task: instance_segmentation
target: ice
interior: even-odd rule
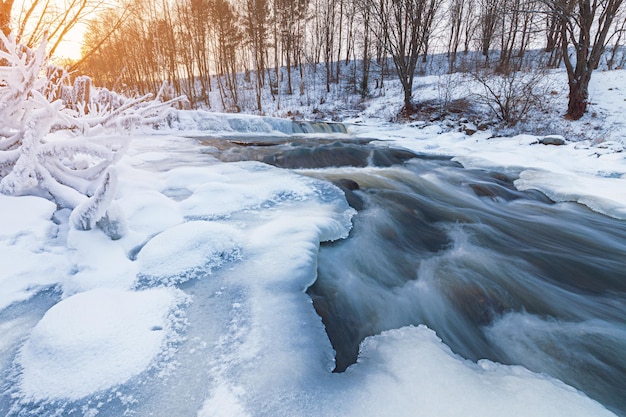
[[[169,334],[175,330],[171,328],[169,317],[185,297],[175,290],[161,288],[133,292],[108,289],[97,289],[72,296],[53,306],[35,327],[18,355],[18,362],[22,369],[20,380],[20,392],[25,398],[36,400],[57,398],[75,400],[96,392],[119,385],[149,368],[161,350]]]
[[[274,206],[286,201],[293,200],[303,201],[309,199],[315,194],[309,185],[310,181],[288,172],[281,171],[276,168],[257,163],[239,163],[219,165],[208,168],[215,173],[218,180],[208,182],[195,188],[192,195],[180,203],[185,216],[195,218],[222,218],[246,210],[255,210]]]
[[[595,211],[620,219],[626,219],[626,191],[623,178],[585,177],[561,174],[545,171],[528,170],[521,173],[519,179],[515,181],[516,187],[521,190],[538,189],[542,191],[552,199],[556,201],[573,201],[585,205]],[[581,193],[580,188],[590,191]]]
[[[226,386],[221,386],[216,388],[212,397],[206,400],[203,405],[202,409],[198,412],[197,417],[248,417],[251,415],[247,413],[237,397],[237,390]]]
[[[182,281],[199,274],[210,274],[212,269],[218,268],[227,262],[231,262],[241,258],[241,243],[242,239],[240,231],[229,225],[203,221],[191,221],[168,229],[150,240],[142,249],[137,256],[137,261],[139,265],[139,273],[143,276],[142,281],[159,282],[169,284]]]
[[[529,371],[520,366],[506,366],[487,361],[476,363],[462,359],[441,342],[434,332],[423,326],[387,331],[380,335],[366,339],[362,345],[359,362],[340,377],[354,383],[347,407],[349,416],[365,415],[370,416],[384,415],[405,416],[417,415],[432,416],[521,416],[612,416],[610,412],[559,381]]]

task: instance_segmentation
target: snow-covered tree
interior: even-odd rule
[[[128,138],[122,135],[89,139],[90,132],[101,132],[108,127],[131,128],[137,124],[148,123],[163,119],[172,102],[161,103],[159,99],[151,100],[149,96],[132,99],[124,99],[106,91],[93,94],[90,82],[83,78],[78,79],[74,86],[66,85],[67,75],[57,69],[49,69],[45,41],[35,50],[18,44],[13,37],[0,34],[0,193],[12,195],[36,194],[44,196],[56,202],[59,207],[72,209],[71,222],[77,229],[90,229],[103,220],[110,237],[120,237],[123,231],[122,222],[116,209],[112,206],[115,193],[116,178],[115,163],[120,159],[128,145]],[[48,134],[61,128],[77,133],[68,139],[47,140]]]

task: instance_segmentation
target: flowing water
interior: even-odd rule
[[[259,141],[205,140],[207,152],[226,161],[257,160],[331,181],[344,190],[348,202],[358,211],[350,238],[321,246],[317,280],[308,290],[336,352],[336,372],[341,372],[357,360],[359,343],[366,337],[400,326],[425,324],[432,328],[455,353],[474,361],[485,358],[507,364],[519,364],[537,372],[548,374],[578,388],[621,416],[626,416],[626,222],[600,215],[576,203],[554,203],[538,191],[516,191],[511,178],[492,172],[466,169],[446,158],[417,155],[404,150],[371,145],[366,141],[345,141],[306,139],[295,141],[276,138]]]

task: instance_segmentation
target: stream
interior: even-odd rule
[[[336,372],[343,372],[357,360],[359,344],[366,337],[403,326],[426,324],[456,353],[472,361],[487,359],[506,364],[515,364],[555,377],[582,391],[623,417],[626,412],[626,223],[592,211],[576,203],[555,203],[538,191],[517,191],[512,179],[495,172],[465,169],[450,158],[415,154],[406,150],[375,145],[368,140],[304,139],[283,138],[215,140],[205,138],[206,152],[224,161],[256,160],[332,182],[343,190],[350,205],[358,211],[349,239],[321,245],[317,280],[307,291],[323,321],[336,354]]]

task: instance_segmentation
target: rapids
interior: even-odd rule
[[[336,372],[342,372],[357,360],[359,345],[365,337],[402,326],[424,324],[433,329],[454,352],[473,361],[487,359],[507,364],[520,364],[535,372],[548,374],[580,390],[623,417],[626,412],[626,222],[610,218],[575,203],[554,203],[539,191],[517,191],[512,179],[498,173],[466,169],[448,158],[432,157],[372,144],[368,140],[347,141],[311,139],[217,140],[205,138],[206,152],[224,161],[256,160],[333,182],[343,190],[350,205],[358,210],[349,239],[326,244],[320,249],[317,280],[308,290],[336,352]]]

